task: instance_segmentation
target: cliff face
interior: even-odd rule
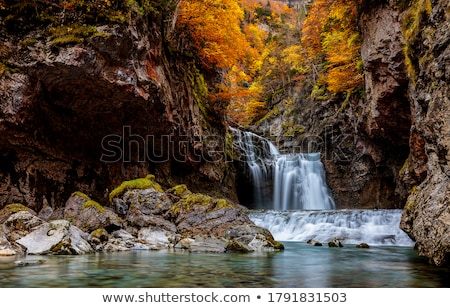
[[[206,85],[198,70],[175,50],[170,51],[166,40],[171,37],[171,26],[177,14],[145,16],[132,11],[129,22],[94,26],[92,35],[86,36],[74,43],[58,44],[45,28],[28,31],[4,30],[0,33],[0,55],[3,64],[0,85],[0,206],[15,202],[21,202],[38,211],[45,205],[61,207],[73,191],[80,190],[102,201],[107,197],[109,191],[124,180],[144,176],[151,172],[157,174],[164,183],[173,184],[181,179],[190,185],[229,194],[224,165],[224,127],[220,118],[213,114],[204,106]]]
[[[417,174],[423,174],[425,179],[413,187],[406,203],[401,223],[401,227],[416,241],[416,247],[420,255],[426,256],[434,263],[438,265],[450,263],[450,212],[449,208],[450,198],[450,102],[449,82],[450,78],[450,38],[448,34],[450,30],[450,3],[446,1],[430,1],[431,5],[409,13],[419,17],[420,31],[415,34],[409,36],[409,43],[414,51],[410,54],[412,78],[409,90],[412,106],[413,124],[411,130],[411,155],[409,161],[408,169]]]
[[[439,265],[448,264],[450,256],[450,213],[448,208],[450,192],[450,95],[449,91],[450,69],[450,40],[449,36],[450,4],[446,1],[413,1],[407,4],[401,1],[363,1],[359,22],[362,40],[361,57],[363,62],[365,83],[365,94],[358,99],[339,97],[324,100],[308,96],[311,91],[307,89],[300,93],[286,94],[276,102],[277,108],[254,129],[275,141],[284,151],[320,151],[327,171],[327,180],[333,192],[338,208],[404,208],[401,227],[415,242],[419,255],[428,257],[432,263]]]
[[[327,181],[332,191],[338,208],[402,208],[407,196],[407,189],[398,174],[408,157],[409,149],[409,132],[411,124],[411,116],[409,100],[407,94],[409,80],[404,63],[402,30],[400,13],[394,4],[379,3],[362,7],[359,23],[362,41],[361,54],[365,77],[364,95],[356,94],[346,98],[345,94],[327,98],[311,95],[311,89],[305,88],[299,92],[279,98],[276,111],[256,127],[256,131],[275,141],[283,151],[320,151],[327,174]]]

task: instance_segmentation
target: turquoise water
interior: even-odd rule
[[[218,254],[192,253],[180,251],[135,251],[115,253],[101,253],[78,256],[29,256],[24,258],[0,257],[0,286],[20,288],[25,287],[90,287],[94,288],[113,287],[137,288],[144,287],[180,287],[226,287],[230,288],[275,287],[279,288],[288,287],[300,288],[313,287],[360,287],[381,288],[404,287],[450,287],[450,270],[431,266],[410,247],[388,246],[373,246],[369,249],[357,249],[352,245],[347,245],[342,248],[316,247],[300,242],[283,242],[286,250],[282,252],[240,254],[236,253]]]

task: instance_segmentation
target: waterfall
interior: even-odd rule
[[[278,155],[275,159],[273,210],[327,210],[335,208],[335,205],[325,181],[325,174],[323,166],[320,160],[320,153],[310,153],[306,154],[294,154]]]
[[[283,241],[298,241],[305,242],[309,240],[320,242],[325,244],[332,239],[337,238],[341,240],[344,244],[358,244],[363,242],[372,245],[382,245],[413,246],[414,242],[410,239],[406,233],[399,228],[402,210],[333,210],[331,211],[251,211],[250,217],[254,223],[270,230],[276,240]]]
[[[247,165],[249,176],[253,185],[253,195],[255,203],[261,208],[265,208],[265,205],[271,203],[270,193],[268,190],[268,185],[271,181],[273,158],[279,154],[275,146],[266,139],[251,132],[245,132],[232,128],[231,128],[234,138],[234,145],[240,152],[239,160]]]
[[[254,199],[259,208],[266,208],[265,204],[271,204],[268,208],[278,210],[325,210],[334,209],[335,205],[325,180],[325,173],[322,162],[320,160],[320,153],[299,153],[281,154],[278,150],[269,140],[250,132],[245,132],[232,128],[235,146],[241,152],[240,160],[246,163],[248,170],[248,174],[253,184]]]

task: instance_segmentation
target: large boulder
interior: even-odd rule
[[[227,230],[233,226],[245,224],[252,224],[252,222],[245,212],[245,208],[234,204],[224,199],[216,199],[208,195],[196,193],[192,193],[186,195],[173,205],[165,216],[176,224],[177,229],[180,234],[187,236],[191,235],[206,234],[214,236],[224,236]]]
[[[34,230],[38,226],[44,223],[45,221],[27,211],[20,211],[9,216],[3,224],[3,229],[5,233],[7,239],[11,242],[13,242],[25,236]]]
[[[72,222],[76,226],[86,232],[90,233],[98,229],[102,228],[109,232],[121,229],[123,226],[123,221],[118,215],[111,210],[104,207],[83,193],[75,192],[71,196],[67,201],[64,211],[64,218]]]
[[[126,229],[134,239],[127,238],[126,243],[118,238],[111,239],[107,245],[107,249],[142,248],[157,249],[174,247],[191,251],[223,252],[230,251],[238,251],[279,250],[283,249],[283,245],[274,240],[270,232],[266,229],[255,225],[248,216],[245,207],[226,200],[199,193],[193,193],[184,185],[178,185],[163,192],[161,187],[155,180],[154,176],[150,175],[144,178],[124,182],[110,194],[112,206],[126,220]]]
[[[35,230],[17,241],[18,243],[26,248],[28,254],[40,255],[53,254],[75,255],[94,252],[94,250],[88,242],[88,234],[87,234],[66,220],[58,220],[47,223],[44,223]]]
[[[249,223],[251,224],[246,224],[234,226],[231,227],[226,231],[225,238],[229,240],[229,243],[227,249],[229,251],[246,251],[251,252],[255,251],[272,250],[283,250],[284,246],[279,242],[275,240],[269,230],[265,228]]]

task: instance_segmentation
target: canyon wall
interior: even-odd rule
[[[400,227],[409,234],[415,242],[419,254],[428,257],[432,263],[439,265],[448,264],[450,260],[450,102],[449,80],[450,76],[450,3],[446,1],[430,1],[428,5],[411,12],[409,18],[417,18],[416,22],[420,25],[415,33],[407,33],[408,44],[412,51],[409,55],[411,66],[411,79],[409,91],[413,121],[411,129],[410,147],[411,151],[406,169],[407,173],[405,178],[410,181],[420,175],[420,181],[415,181],[405,206]]]
[[[73,191],[82,191],[100,202],[106,200],[110,191],[123,181],[154,173],[166,185],[185,183],[198,190],[215,191],[233,198],[232,175],[226,173],[224,134],[225,127],[221,117],[206,105],[207,85],[193,61],[171,45],[184,47],[173,32],[176,11],[145,16],[136,11],[131,11],[127,22],[98,24],[89,27],[81,25],[79,29],[63,26],[61,31],[91,31],[80,38],[64,34],[58,38],[45,27],[20,27],[20,15],[14,23],[6,23],[11,16],[2,17],[2,28],[0,35],[0,56],[3,64],[0,78],[0,207],[10,203],[20,202],[37,211],[46,205],[55,208],[62,207]],[[56,39],[70,39],[74,42],[62,43]],[[57,11],[54,18],[61,18],[62,12]]]
[[[433,264],[441,265],[449,262],[450,242],[450,213],[448,209],[450,190],[449,92],[450,64],[449,30],[450,4],[446,1],[413,1],[409,3],[402,1],[363,1],[360,9],[359,24],[362,41],[361,52],[364,74],[364,91],[351,96],[339,95],[331,97],[314,95],[313,88],[304,87],[299,91],[292,89],[277,97],[271,113],[250,129],[271,139],[285,152],[320,151],[327,173],[327,181],[333,193],[338,208],[404,208],[401,227],[415,242],[419,255],[428,257]]]

